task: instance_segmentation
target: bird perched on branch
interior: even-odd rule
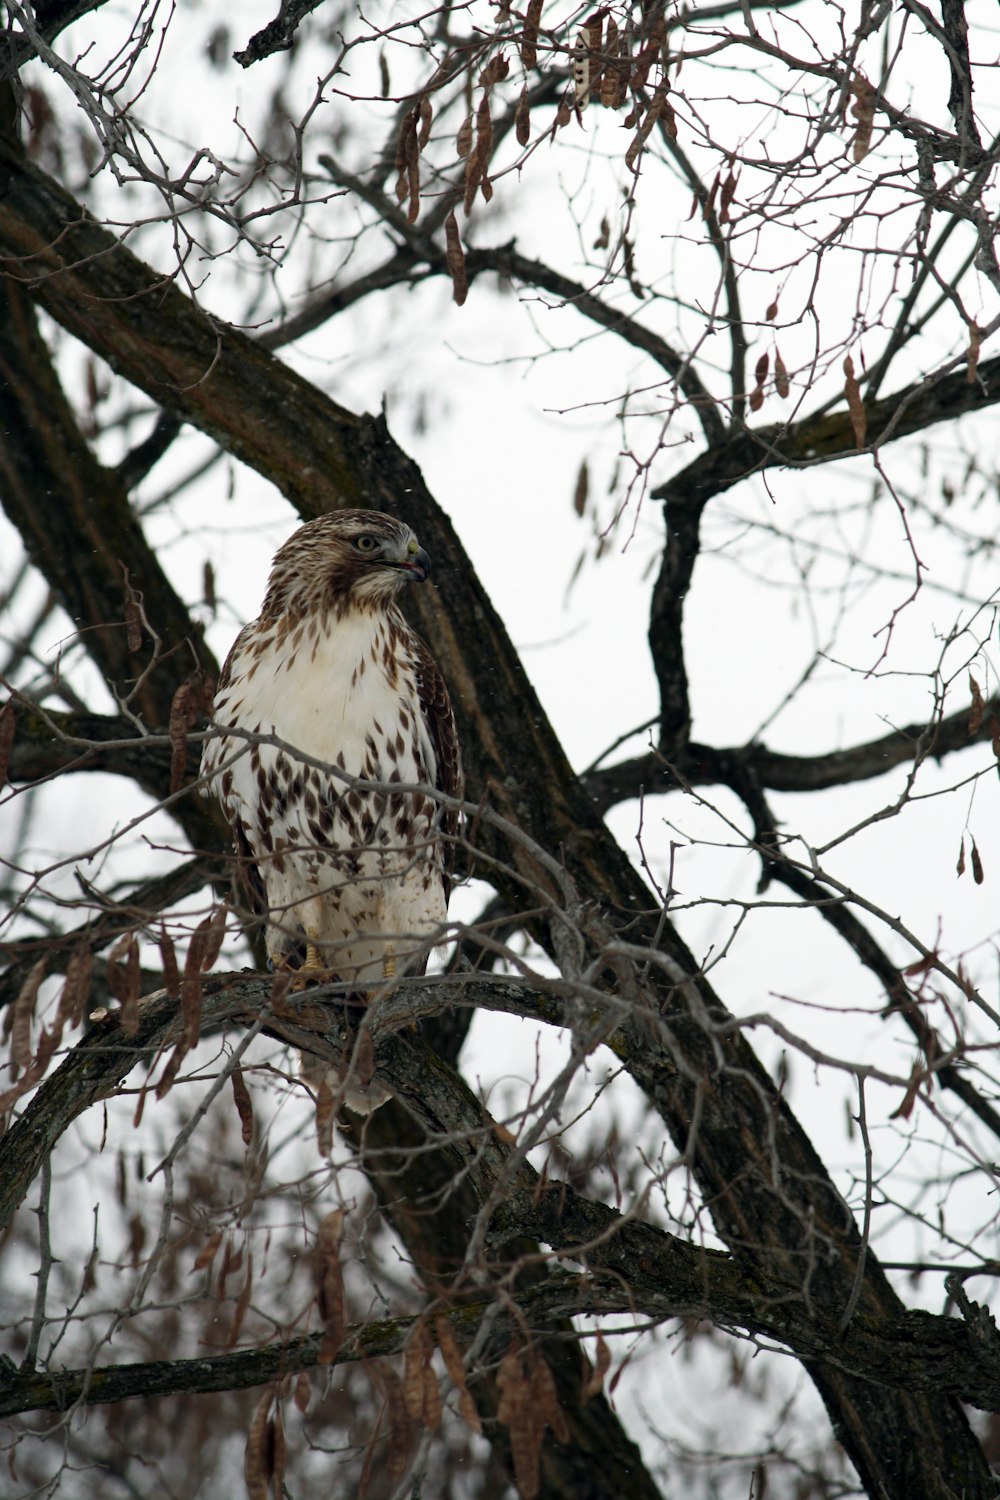
[[[455,722],[445,683],[426,646],[407,624],[396,602],[406,583],[426,581],[431,563],[408,525],[378,511],[345,510],[308,522],[276,552],[261,614],[240,632],[225,664],[212,713],[217,732],[206,740],[200,766],[208,794],[217,794],[232,828],[247,883],[268,918],[266,949],[273,965],[337,978],[363,989],[400,972],[422,972],[447,915],[449,863],[458,814],[433,794],[456,798],[461,794],[461,763]]]

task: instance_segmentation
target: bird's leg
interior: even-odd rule
[[[383,979],[388,980],[395,978],[397,971],[397,962],[395,950],[393,945],[389,945],[384,953],[382,963]]]
[[[318,945],[307,938],[305,959],[297,971],[291,987],[293,993],[305,989],[312,981],[326,982],[336,977],[323,961]]]

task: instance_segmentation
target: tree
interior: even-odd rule
[[[655,4],[558,13],[538,3],[412,10],[289,3],[236,50],[221,9],[183,19],[145,7],[124,22],[93,5],[9,3],[0,188],[0,484],[8,525],[2,753],[10,843],[2,994],[10,1056],[0,1157],[7,1359],[0,1381],[11,1471],[25,1490],[91,1494],[96,1471],[131,1495],[209,1491],[242,1455],[252,1497],[333,1485],[341,1492],[653,1497],[678,1474],[707,1493],[991,1497],[990,1427],[964,1410],[1000,1411],[995,1323],[965,1282],[993,1274],[995,917],[975,899],[989,872],[976,837],[1000,759],[1000,701],[989,692],[995,478],[982,411],[1000,399],[1000,362],[980,352],[996,328],[995,146],[978,109],[990,40],[969,30],[962,3],[865,5],[857,27],[832,5],[709,4],[678,16]],[[451,685],[464,746],[468,794],[451,956],[439,974],[394,984],[361,1011],[332,985],[297,995],[260,968],[260,934],[234,885],[229,832],[194,784],[217,659],[236,629],[206,554],[212,525],[235,537],[260,516],[262,478],[283,495],[285,524],[357,503],[406,515],[441,579],[407,602]],[[615,589],[644,546],[657,566],[647,600],[655,714],[599,726],[608,753],[583,771],[565,753],[458,531],[385,419],[354,410],[350,392],[401,380],[399,424],[436,468],[442,436],[478,421],[469,488],[514,461],[517,404],[471,416],[448,352],[470,320],[485,360],[529,359],[540,405],[581,412],[573,518],[539,481],[539,533],[586,532],[578,585]],[[809,1376],[856,1478],[827,1436],[808,1450],[764,1390],[750,1454],[688,1453],[625,1423],[604,1384],[621,1339],[637,1340],[657,1381],[670,1358],[658,1329],[753,1391],[741,1350],[784,1350]],[[517,1054],[520,1017],[562,1037],[511,1089],[462,1063],[489,1014]],[[363,1121],[300,1074],[289,1047],[378,1076],[394,1097]],[[735,663],[760,611],[794,646],[777,684],[756,658],[749,690],[705,648],[716,616]],[[893,845],[931,816],[930,903]],[[850,1143],[813,1108],[803,1063],[839,1111],[850,1096]],[[780,993],[789,951],[812,977],[803,996]],[[339,338],[373,360],[306,365]],[[838,718],[890,726],[844,738]],[[791,750],[765,741],[780,710]],[[226,590],[240,566],[218,551]]]

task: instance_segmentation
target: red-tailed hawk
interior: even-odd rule
[[[391,788],[419,784],[454,798],[461,794],[460,756],[453,714],[444,681],[422,640],[409,628],[396,601],[406,582],[427,580],[431,563],[408,525],[378,511],[345,510],[308,522],[276,553],[261,614],[240,632],[223,669],[212,716],[216,725],[251,737],[218,732],[205,741],[201,766],[208,792],[220,797],[249,877],[267,911],[267,952],[274,965],[322,971],[363,988],[399,972],[421,972],[446,919],[449,855],[458,815],[424,791]],[[277,736],[289,749],[254,741],[253,736]],[[353,784],[354,779],[382,784],[377,789]]]

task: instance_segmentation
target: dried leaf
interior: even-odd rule
[[[514,113],[515,136],[519,145],[524,146],[529,142],[531,130],[530,117],[530,107],[527,84],[522,89]]]
[[[578,473],[574,491],[573,505],[576,516],[582,518],[585,512],[589,489],[589,470],[587,461],[585,458],[581,463]]]
[[[778,395],[783,399],[787,399],[790,393],[790,383],[787,370],[779,352],[776,348],[775,355],[774,380]]]
[[[478,83],[480,87],[488,90],[508,76],[510,66],[505,54],[501,51],[493,56],[479,75]]]
[[[366,1089],[371,1082],[375,1071],[375,1061],[374,1040],[370,1029],[365,1028],[360,1033],[357,1039],[353,1062],[353,1075],[362,1088]]]
[[[956,874],[959,879],[964,873],[966,868],[965,847],[964,834],[961,839],[959,856],[956,867]]]
[[[856,163],[861,161],[870,151],[876,100],[876,91],[864,75],[858,72],[852,85],[855,102],[850,110],[856,124],[853,142],[853,158]]]
[[[467,1386],[464,1363],[448,1319],[444,1314],[438,1314],[435,1319],[435,1332],[445,1367],[458,1394],[460,1412],[467,1426],[478,1436],[482,1430],[479,1415]]]
[[[523,66],[526,70],[535,67],[537,62],[537,47],[539,24],[542,10],[543,0],[529,0],[526,10],[520,45],[520,53]]]
[[[316,1127],[318,1148],[322,1156],[330,1156],[333,1148],[332,1132],[335,1109],[335,1099],[325,1069],[320,1078],[316,1091]]]
[[[669,85],[665,82],[658,86],[652,97],[648,108],[626,153],[625,161],[626,169],[632,171],[644,144],[664,109],[667,105],[667,92]],[[675,129],[672,133],[677,134]]]
[[[193,937],[186,960],[180,988],[179,1007],[184,1025],[181,1039],[186,1051],[198,1044],[200,1026],[202,993],[200,960],[204,949],[204,942],[197,948],[194,939],[202,933],[204,924],[200,924]]]
[[[509,1429],[515,1480],[523,1500],[535,1500],[539,1489],[538,1461],[543,1432],[534,1403],[531,1387],[523,1372],[518,1341],[514,1340],[499,1366],[497,1374],[498,1401],[497,1416]]]
[[[391,85],[389,68],[384,48],[379,52],[380,87],[382,99],[388,98],[391,91]]]
[[[157,1099],[161,1100],[166,1097],[173,1085],[179,1073],[181,1065],[189,1050],[183,1038],[176,1045],[171,1054],[156,1085],[155,1094]],[[143,1090],[142,1099],[146,1096]]]
[[[721,187],[719,218],[720,225],[729,223],[731,217],[729,211],[734,199],[738,181],[738,177],[731,167]]]
[[[749,397],[750,410],[756,412],[762,406],[764,398],[764,384],[769,370],[769,356],[766,352],[757,359],[755,370],[755,386]]]
[[[462,159],[468,158],[472,148],[473,132],[473,124],[472,115],[468,114],[459,129],[456,140],[456,148],[458,156]]]
[[[967,368],[966,379],[968,384],[973,384],[976,378],[982,339],[982,331],[977,322],[973,320],[969,325],[969,345],[967,353]],[[2,785],[2,776],[0,776],[0,785]]]
[[[557,129],[565,128],[573,118],[573,110],[567,101],[563,98],[558,106],[556,111],[555,124]]]
[[[172,795],[180,789],[187,763],[187,732],[197,720],[199,709],[194,682],[190,679],[177,687],[172,699],[168,728],[171,747],[170,791]]]
[[[418,121],[419,121],[417,143],[418,150],[422,152],[429,142],[433,117],[433,108],[429,98],[426,94],[421,96],[417,107]]]
[[[985,710],[985,704],[979,683],[970,672],[969,677],[969,684],[972,700],[968,723],[968,732],[970,737],[978,734],[983,722]]]
[[[85,943],[70,956],[64,982],[57,1005],[57,1025],[61,1026],[66,1022],[74,1026],[80,1025],[89,998],[92,969],[92,954],[89,946]]]
[[[387,1362],[379,1361],[372,1369],[380,1383],[385,1397],[389,1421],[389,1451],[385,1473],[386,1481],[390,1486],[395,1485],[405,1472],[408,1466],[417,1428],[409,1417],[404,1398],[402,1384],[397,1374]]]
[[[134,935],[128,935],[126,961],[123,976],[124,982],[122,991],[118,996],[121,1007],[121,1023],[126,1035],[131,1036],[136,1034],[139,1024],[139,999],[141,987],[141,971],[138,944]]]
[[[244,1283],[237,1300],[229,1330],[225,1342],[227,1347],[232,1347],[236,1342],[239,1336],[251,1298],[253,1283],[253,1256],[248,1254]]]
[[[610,223],[605,215],[601,221],[599,237],[593,242],[592,248],[596,250],[608,249],[610,242]]]
[[[858,451],[864,450],[867,425],[867,417],[861,397],[859,384],[856,378],[853,358],[848,354],[844,360],[845,384],[845,396],[847,401],[850,419]]]
[[[411,114],[411,128],[407,134],[404,144],[406,171],[406,191],[404,195],[409,197],[407,217],[409,223],[414,224],[419,214],[420,192],[418,127],[419,112],[415,109]]]
[[[164,927],[158,940],[158,945],[161,957],[164,987],[171,998],[178,1000],[180,993],[180,976],[174,943]]]
[[[210,972],[217,960],[224,941],[228,914],[228,905],[223,901],[211,914],[205,923],[207,936],[201,962],[202,972]]]
[[[252,1144],[254,1133],[254,1117],[251,1097],[241,1067],[235,1067],[231,1075],[231,1081],[234,1098],[241,1125],[241,1135],[244,1146],[248,1147]]]
[[[333,1361],[342,1343],[344,1334],[344,1292],[339,1250],[343,1231],[344,1211],[339,1209],[329,1212],[320,1223],[317,1240],[316,1261],[317,1306],[324,1328],[318,1358],[319,1364],[328,1364]]]
[[[476,115],[476,157],[480,171],[484,176],[487,171],[493,147],[493,126],[489,92],[484,90]]]
[[[925,1076],[925,1069],[921,1063],[915,1063],[902,1100],[899,1106],[890,1114],[889,1119],[901,1118],[909,1119],[913,1110],[921,1083]]]
[[[445,219],[446,263],[453,283],[453,299],[457,305],[462,306],[466,300],[468,293],[468,283],[464,256],[458,223],[452,210]]]
[[[267,1500],[273,1475],[273,1450],[271,1424],[269,1418],[274,1394],[269,1390],[257,1404],[248,1429],[244,1457],[244,1471],[248,1500]]]
[[[605,107],[615,109],[620,108],[626,100],[631,67],[627,56],[624,36],[620,34],[613,18],[608,17],[605,47],[606,63],[600,87],[600,102]]]
[[[293,1391],[293,1402],[299,1412],[305,1414],[309,1407],[311,1396],[311,1381],[306,1371],[300,1371],[296,1378]]]
[[[129,1238],[127,1252],[133,1268],[137,1268],[147,1239],[146,1227],[140,1215],[136,1213],[130,1217],[128,1226]]]
[[[433,1424],[425,1420],[428,1381],[433,1385],[434,1391],[438,1393],[437,1381],[430,1366],[434,1345],[426,1322],[421,1316],[414,1324],[404,1346],[403,1392],[408,1413],[413,1420],[426,1426],[428,1430],[435,1430],[440,1421],[440,1402],[438,1394],[437,1422]]]
[[[776,298],[768,307],[765,314],[766,321],[773,322],[777,315],[778,311],[778,301]]]
[[[570,1437],[565,1415],[560,1404],[551,1370],[543,1355],[537,1354],[532,1361],[532,1383],[539,1412],[552,1431],[558,1442],[565,1444],[569,1443]]]
[[[604,1378],[611,1363],[611,1355],[609,1347],[602,1333],[598,1330],[596,1338],[595,1357],[594,1365],[583,1389],[582,1396],[585,1401],[602,1391]]]
[[[142,643],[141,612],[142,595],[131,585],[128,568],[121,564],[123,576],[123,610],[126,629],[126,639],[128,650],[134,653],[140,651]]]
[[[33,965],[19,991],[12,1008],[11,1031],[11,1059],[16,1068],[27,1071],[34,1058],[31,1042],[31,1030],[38,990],[45,972],[47,960],[44,956]]]
[[[634,251],[634,246],[630,236],[624,235],[622,241],[622,250],[625,274],[632,294],[638,298],[644,297],[644,291],[635,274]]]
[[[980,853],[974,839],[972,839],[971,858],[971,865],[974,881],[977,885],[981,885],[984,880],[984,871]]]
[[[470,215],[482,177],[482,170],[479,163],[478,154],[474,152],[467,158],[465,173],[465,186],[463,207],[466,216]]]
[[[666,35],[665,22],[662,9],[655,17],[648,37],[636,57],[631,80],[633,90],[638,93],[645,88],[650,70],[655,62],[661,57]]]
[[[221,1230],[215,1230],[198,1253],[192,1266],[192,1272],[197,1272],[211,1267],[223,1238]]]
[[[995,714],[991,714],[989,724],[989,728],[991,735],[991,744],[993,752],[998,761],[1000,761],[1000,721]]]
[[[0,711],[0,791],[6,786],[8,779],[8,771],[11,751],[13,743],[16,725],[14,706],[12,701],[8,700]]]
[[[284,1484],[287,1460],[287,1450],[282,1409],[276,1397],[272,1427],[272,1474],[271,1478],[272,1492],[276,1500],[281,1500],[286,1493]]]

